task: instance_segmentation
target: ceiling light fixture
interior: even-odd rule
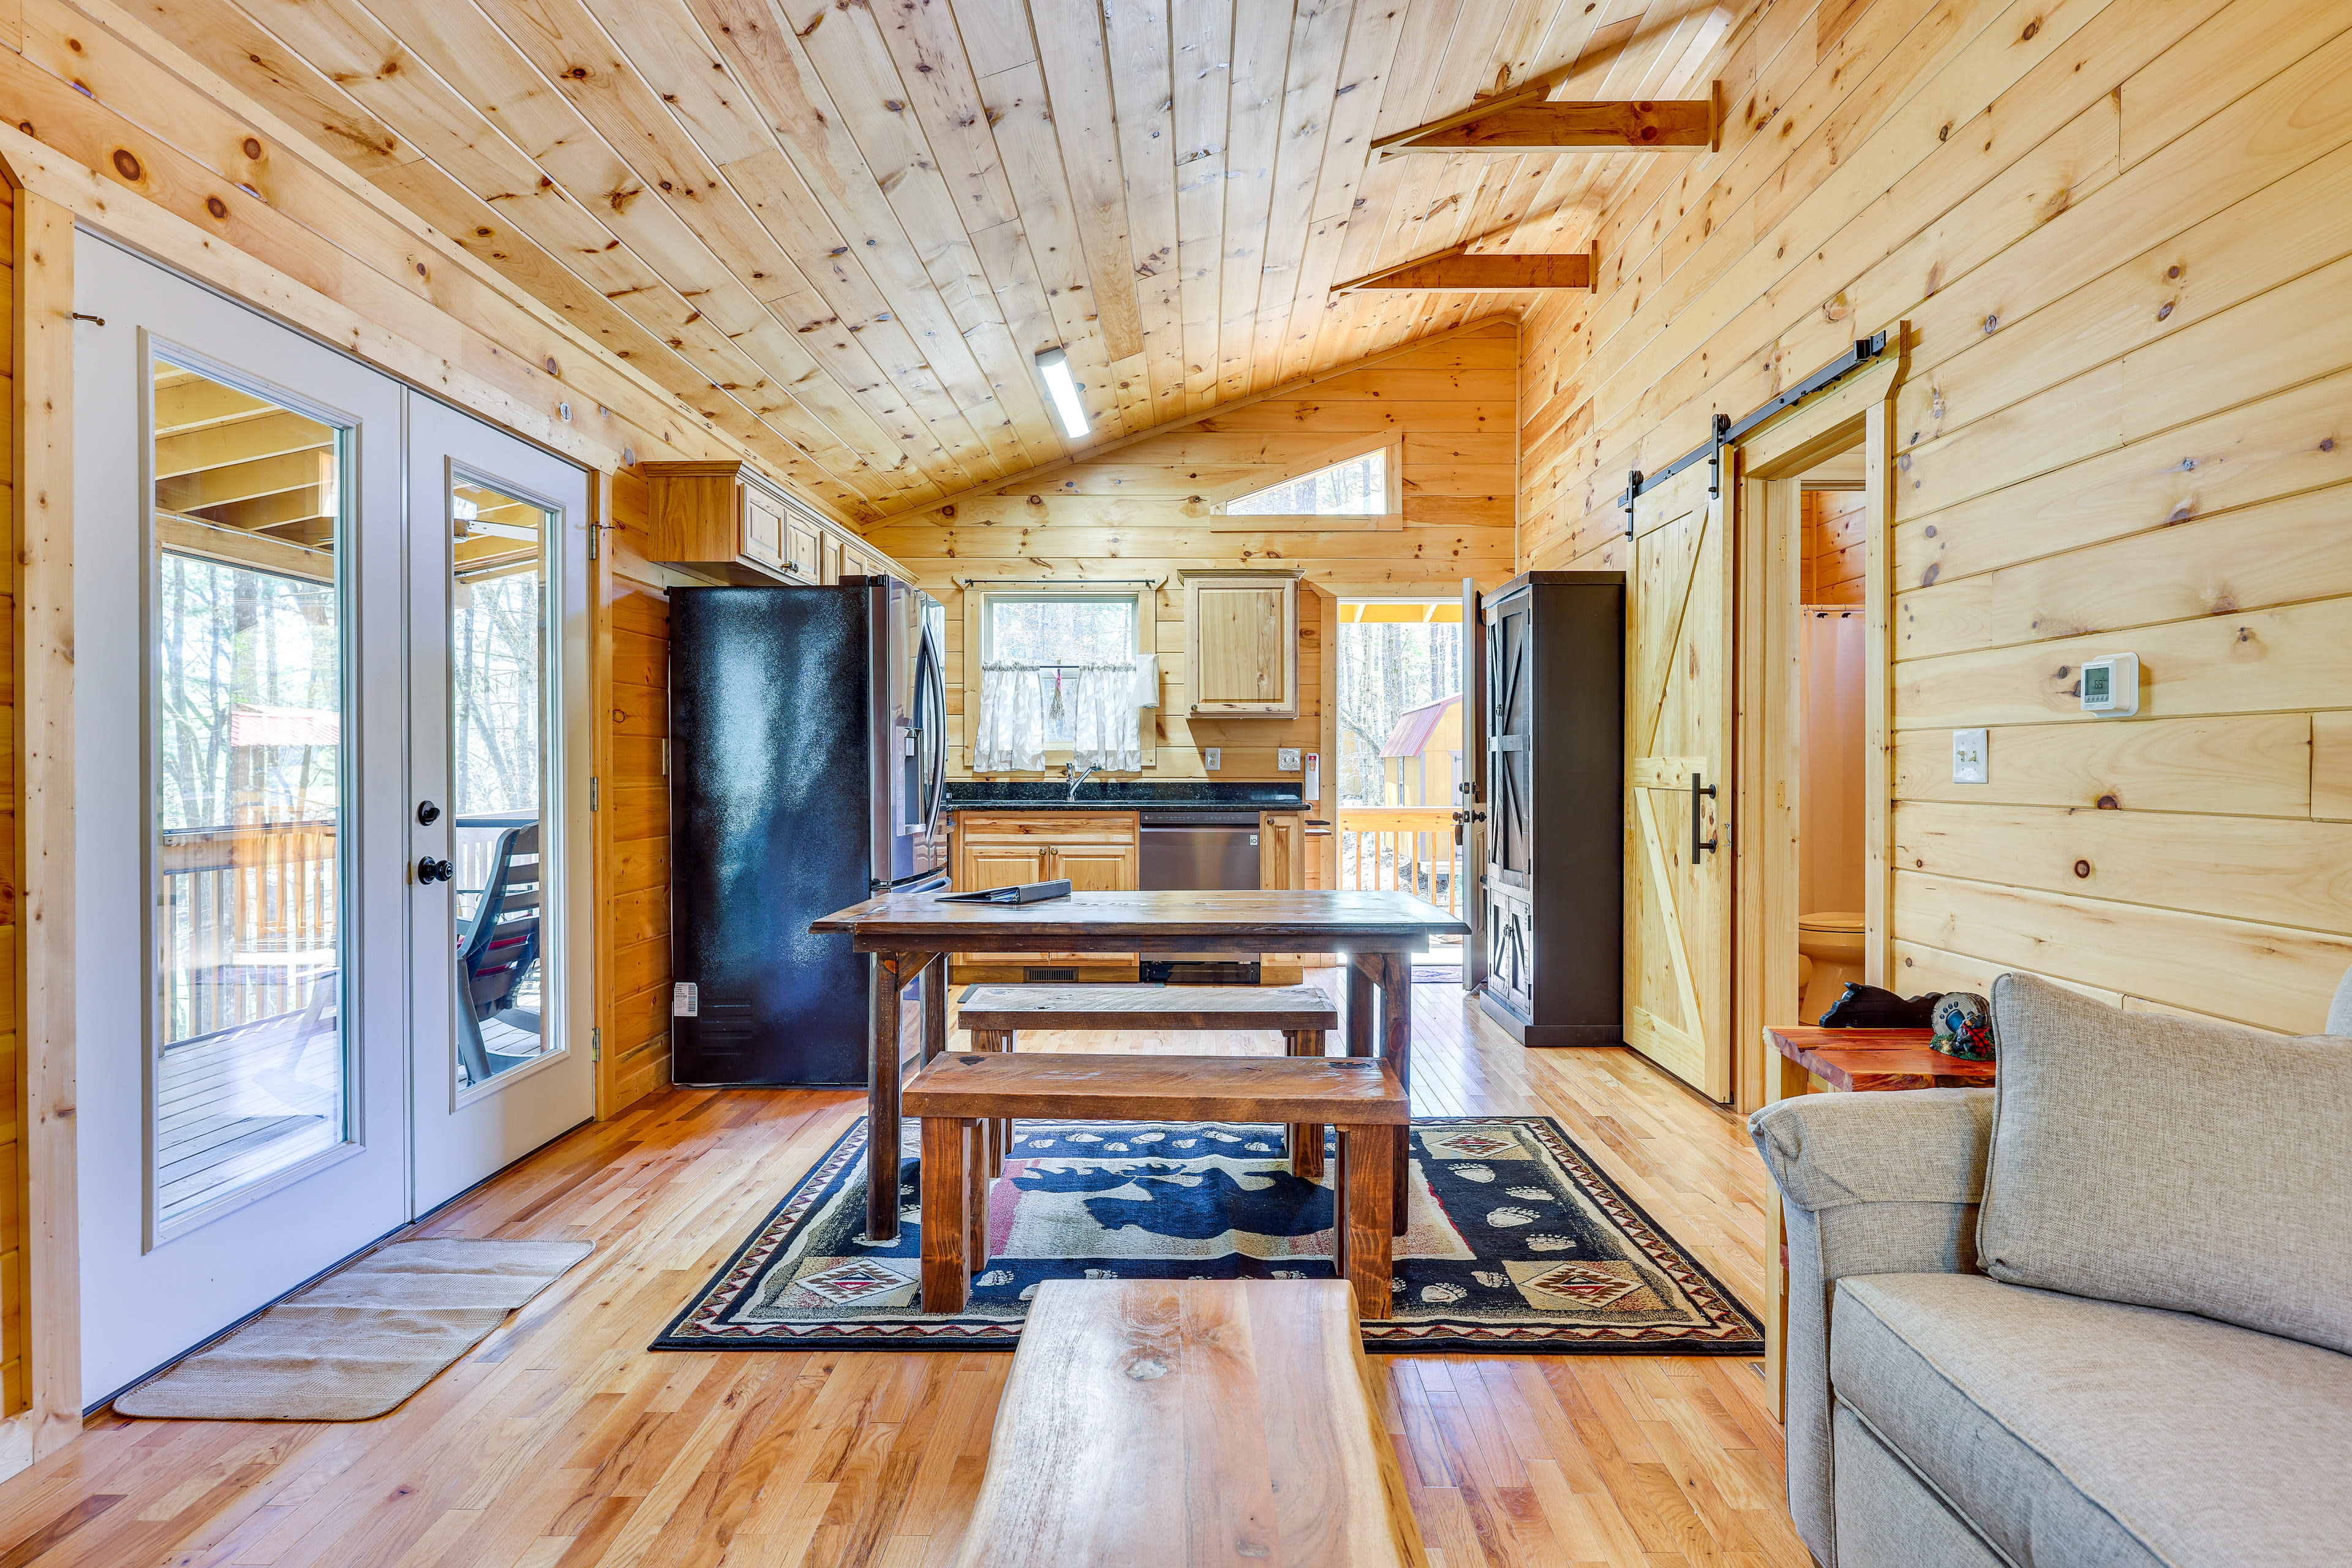
[[[1057,347],[1036,354],[1035,363],[1066,435],[1073,438],[1084,437],[1089,433],[1090,426],[1085,408],[1078,395],[1078,384],[1074,381],[1066,351]]]

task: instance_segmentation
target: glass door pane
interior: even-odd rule
[[[449,521],[453,537],[449,638],[451,756],[456,815],[453,837],[457,893],[457,1087],[472,1088],[538,1058],[549,1048],[542,1028],[549,958],[543,942],[541,828],[546,781],[548,601],[545,554],[551,534],[549,509],[459,471],[449,481]]]
[[[346,630],[341,557],[351,433],[160,357],[152,360],[152,727],[156,879],[153,1198],[159,1231],[344,1141],[348,1133],[348,1065],[342,1006]]]

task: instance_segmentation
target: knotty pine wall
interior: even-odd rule
[[[2131,1008],[2190,1010],[2278,1030],[2315,1030],[2352,954],[2352,10],[2300,0],[1828,0],[1750,13],[1727,36],[1720,71],[1733,111],[1721,153],[1657,162],[1600,214],[1601,288],[1588,299],[1549,300],[1529,315],[1522,437],[1523,562],[1533,567],[1618,565],[1625,472],[1656,468],[1697,443],[1717,411],[1738,417],[1863,334],[1907,318],[1913,328],[1894,442],[1895,982],[1907,992],[1984,984],[2004,968],[2033,969]],[[2149,670],[2138,719],[2084,716],[2074,692],[2084,658],[2137,651]],[[1990,785],[1949,784],[1950,730],[1990,728]]]
[[[1802,553],[1801,576],[1803,603],[1810,605],[1860,605],[1865,601],[1865,498],[1858,491],[1804,491],[1801,500]]]
[[[21,953],[18,937],[19,839],[16,682],[16,355],[12,341],[0,350],[0,374],[8,377],[0,405],[0,531],[8,541],[0,573],[0,1416],[14,1416],[30,1404],[26,1331],[26,1226],[30,1208],[24,1136],[25,1109],[28,1102],[23,1040]],[[0,332],[13,341],[16,306],[15,245],[0,246]],[[0,234],[14,235],[15,198],[5,180],[0,180]]]
[[[606,1019],[604,1048],[613,1106],[625,1105],[670,1082],[670,944],[667,663],[668,605],[663,571],[648,563],[647,486],[638,471],[625,468],[614,477],[603,588],[610,675],[609,739],[602,764],[604,902],[599,911],[601,952],[600,1009]]]
[[[1464,576],[1496,584],[1512,572],[1518,346],[1516,322],[1496,319],[1219,410],[1179,427],[944,506],[901,516],[865,531],[947,605],[953,775],[970,778],[962,687],[962,578],[1064,582],[1117,578],[1160,578],[1157,637],[1163,675],[1157,763],[1143,778],[1204,777],[1201,748],[1222,747],[1220,780],[1299,779],[1276,769],[1279,747],[1325,750],[1328,802],[1336,766],[1323,710],[1322,647],[1338,595],[1457,595]],[[1300,569],[1317,593],[1300,593],[1300,717],[1295,721],[1190,718],[1181,569],[1247,566]],[[1312,453],[1334,460],[1397,434],[1402,436],[1402,529],[1265,532],[1210,513],[1200,494],[1275,482]]]

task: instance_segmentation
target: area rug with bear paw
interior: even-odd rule
[[[866,1124],[862,1117],[785,1195],[655,1342],[656,1350],[1013,1348],[1035,1287],[1049,1279],[1332,1278],[1332,1185],[1291,1174],[1277,1127],[1173,1122],[1021,1121],[990,1198],[987,1258],[960,1314],[921,1310],[918,1163],[902,1163],[900,1236],[884,1246],[866,1240]],[[1411,1132],[1408,1227],[1395,1247],[1393,1317],[1361,1323],[1367,1351],[1761,1355],[1761,1327],[1748,1309],[1607,1178],[1550,1118],[1414,1118]]]

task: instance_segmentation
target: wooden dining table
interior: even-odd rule
[[[1382,1058],[1409,1094],[1412,1032],[1412,957],[1436,937],[1467,937],[1465,923],[1404,891],[1273,890],[1085,891],[1026,905],[945,901],[935,892],[881,894],[811,922],[812,932],[848,934],[854,951],[874,955],[869,994],[867,1192],[868,1241],[888,1243],[899,1235],[901,999],[904,989],[927,971],[920,1057],[928,1063],[947,1047],[947,963],[951,952],[1109,952],[1146,953],[1335,953],[1348,960],[1345,1036],[1349,1056]],[[1409,1159],[1397,1159],[1393,1230],[1404,1231]]]

